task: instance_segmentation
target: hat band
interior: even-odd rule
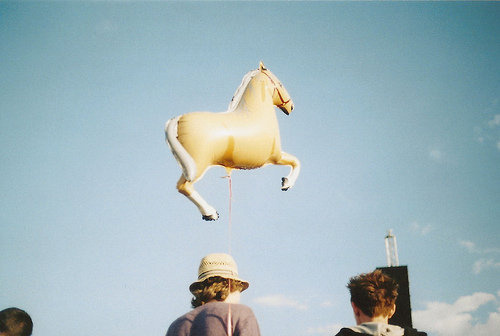
[[[216,276],[222,276],[226,275],[231,276],[236,276],[237,278],[238,274],[237,273],[230,270],[211,270],[199,274],[198,279],[200,280],[207,277],[211,275]]]

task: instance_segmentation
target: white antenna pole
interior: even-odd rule
[[[385,243],[386,253],[387,263],[388,267],[397,266],[399,266],[399,262],[396,237],[392,234],[392,230],[391,228],[388,232],[387,236],[385,238]]]

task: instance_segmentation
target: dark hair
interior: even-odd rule
[[[192,307],[195,308],[200,306],[213,300],[220,301],[224,301],[230,293],[237,291],[241,291],[245,288],[241,281],[231,279],[223,278],[219,276],[214,276],[216,277],[211,277],[205,280],[194,288],[192,290],[193,297],[191,301]]]
[[[351,295],[351,301],[366,315],[370,317],[379,316],[388,316],[390,313],[395,303],[398,293],[398,284],[391,278],[383,273],[379,270],[376,270],[370,273],[365,273],[351,278],[347,286]]]
[[[32,335],[33,323],[30,316],[24,311],[18,308],[12,307],[0,311],[0,332],[4,332],[9,336],[28,336]]]

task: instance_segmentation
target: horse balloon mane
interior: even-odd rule
[[[282,190],[286,191],[295,184],[300,170],[300,162],[296,157],[281,150],[280,136],[277,118],[273,106],[279,107],[287,116],[293,109],[293,103],[287,91],[275,75],[261,62],[258,69],[249,72],[244,76],[241,84],[236,91],[227,111],[219,113],[207,112],[192,112],[172,118],[165,125],[166,140],[174,156],[182,169],[182,174],[177,183],[177,190],[193,202],[198,208],[204,220],[218,220],[218,214],[215,208],[208,204],[194,188],[194,183],[201,179],[208,168],[215,165],[225,167],[228,174],[234,169],[255,169],[269,164],[280,165],[289,165],[291,169],[288,176],[282,178]]]

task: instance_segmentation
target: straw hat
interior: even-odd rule
[[[189,288],[192,293],[202,282],[209,278],[218,276],[227,279],[231,279],[240,281],[243,285],[243,291],[249,287],[249,283],[247,281],[243,280],[238,277],[238,272],[236,263],[233,258],[229,255],[224,253],[214,253],[206,256],[202,259],[199,266],[198,275],[198,280],[192,283]]]

